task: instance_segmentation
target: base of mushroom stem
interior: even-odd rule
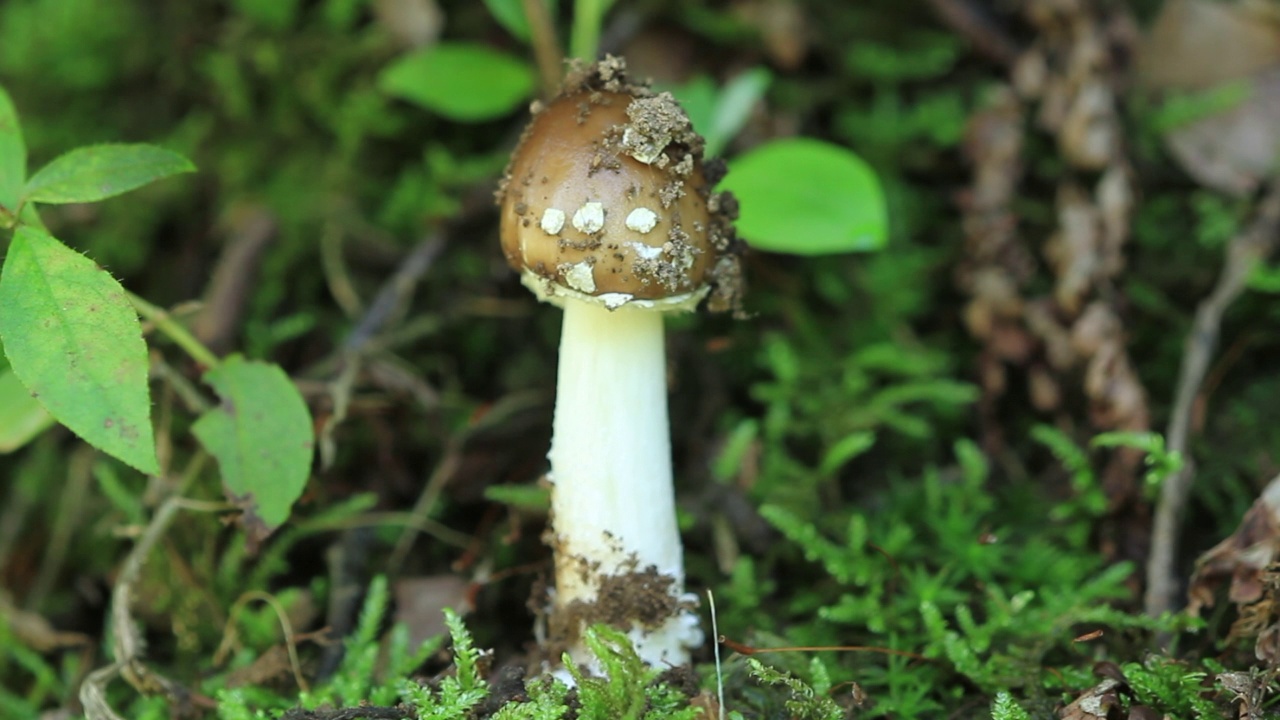
[[[690,652],[704,644],[705,636],[697,613],[698,597],[690,592],[670,599],[679,607],[676,613],[655,624],[629,623],[627,636],[640,659],[648,665],[663,668],[686,665],[691,662]],[[589,675],[604,676],[602,665],[585,643],[585,630],[595,622],[584,618],[581,601],[576,601],[571,608],[552,608],[548,622],[554,629],[547,644],[555,649],[556,657],[548,659],[549,673],[572,686],[572,677],[561,665],[562,654],[567,652],[574,665]],[[615,627],[628,627],[626,623],[611,622],[606,624]],[[565,636],[560,633],[568,633],[575,639],[571,642],[564,643]]]

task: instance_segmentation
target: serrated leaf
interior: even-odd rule
[[[304,489],[309,475],[313,450],[313,434],[310,414],[301,396],[286,374],[277,365],[231,357],[205,374],[204,381],[215,389],[222,403],[200,417],[193,426],[193,432],[202,444],[218,461],[227,497],[245,511],[244,524],[252,542],[262,540],[289,517],[292,506]]]
[[[15,107],[6,91],[0,86],[0,206],[11,211],[16,210],[26,175],[26,151],[19,120]]]
[[[182,155],[166,149],[146,144],[102,144],[74,149],[57,158],[36,172],[27,182],[24,192],[26,201],[56,204],[94,202],[115,196],[172,175],[195,171],[194,165]]]
[[[108,272],[43,231],[25,225],[16,231],[0,277],[0,337],[14,373],[52,416],[90,444],[147,474],[158,473],[150,415],[147,351],[138,318],[120,285]]]
[[[737,229],[753,248],[774,252],[802,255],[812,255],[879,250],[887,241],[887,212],[882,188],[873,170],[855,154],[840,146],[805,138],[793,138],[765,144],[731,162],[724,186],[733,192],[741,205]]]
[[[535,75],[528,64],[478,43],[443,43],[408,54],[384,69],[379,75],[378,85],[386,93],[407,100],[451,119],[465,122],[491,119],[508,113],[529,97],[535,86]]]
[[[20,448],[54,424],[54,420],[31,394],[10,369],[0,369],[0,453],[8,453]]]

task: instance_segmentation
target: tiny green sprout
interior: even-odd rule
[[[1163,435],[1153,432],[1128,432],[1118,431],[1099,434],[1092,439],[1091,445],[1095,447],[1124,447],[1139,450],[1145,453],[1144,463],[1147,469],[1144,475],[1144,488],[1149,497],[1154,497],[1164,482],[1182,469],[1184,461],[1180,452],[1167,450]]]

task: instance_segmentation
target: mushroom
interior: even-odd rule
[[[703,143],[672,96],[628,81],[622,59],[610,58],[572,72],[564,90],[547,104],[535,103],[532,120],[514,153],[498,193],[503,253],[530,291],[564,310],[551,450],[551,525],[547,537],[555,556],[555,583],[548,621],[550,645],[567,649],[575,663],[595,665],[581,638],[585,626],[602,621],[626,631],[647,663],[683,665],[703,638],[695,613],[697,597],[685,593],[681,542],[676,522],[668,419],[663,313],[694,310],[705,298],[711,310],[737,309],[740,246],[731,229],[736,206],[729,195],[710,190],[722,171],[701,161]]]

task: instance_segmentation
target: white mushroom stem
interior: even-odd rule
[[[567,298],[561,303],[564,311],[552,445],[550,453],[557,609],[578,601],[594,604],[603,579],[654,569],[671,580],[670,594],[690,606],[683,594],[684,575],[681,544],[676,522],[668,421],[662,311],[624,305],[612,311],[596,303]],[[641,657],[651,665],[684,664],[689,661],[689,649],[703,640],[695,614],[680,609],[656,627],[633,627],[629,632]],[[581,641],[569,651],[576,662],[595,664]]]

